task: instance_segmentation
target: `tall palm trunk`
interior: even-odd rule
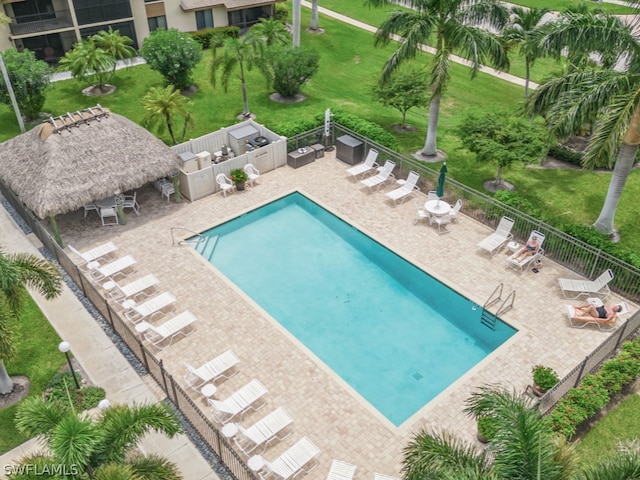
[[[173,128],[171,120],[171,116],[167,114],[166,116],[165,114],[165,120],[167,127],[168,131],[170,135],[174,145],[178,144],[174,135]]]
[[[310,28],[313,30],[317,30],[319,26],[318,13],[318,6],[319,0],[312,0],[312,4],[310,22]]]
[[[421,152],[424,156],[434,156],[437,154],[436,143],[436,139],[440,102],[441,96],[438,94],[431,99],[429,110],[429,119],[428,130],[425,144]]]
[[[300,28],[301,18],[300,20],[301,14],[301,0],[293,0],[293,7],[292,5],[293,10],[292,14],[293,24],[293,46],[300,46]]]
[[[530,75],[530,71],[531,65],[529,59],[525,58],[525,98],[528,98],[529,94]]]
[[[4,363],[0,358],[0,394],[7,394],[13,391],[14,384],[7,372]]]
[[[245,76],[244,71],[243,61],[242,58],[239,62],[240,73],[241,85],[243,97],[244,106],[244,110],[242,115],[245,117],[249,117],[250,113],[248,105],[248,100],[246,86]]]

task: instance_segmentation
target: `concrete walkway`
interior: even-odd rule
[[[104,388],[111,403],[129,403],[157,402],[164,398],[154,393],[160,391],[149,376],[140,377],[75,295],[65,283],[63,294],[51,301],[46,301],[40,294],[32,293],[33,298],[61,338],[69,342],[75,359],[82,367],[91,382]],[[177,436],[173,439],[167,439],[164,435],[150,434],[143,441],[140,446],[143,453],[157,453],[176,463],[184,478],[191,480],[219,480],[218,476],[185,434]],[[26,236],[4,208],[0,208],[0,244],[6,253],[29,253],[42,257],[36,246],[39,242],[33,234]],[[4,466],[12,464],[26,454],[40,449],[40,444],[31,440],[0,457],[0,478],[4,478]]]

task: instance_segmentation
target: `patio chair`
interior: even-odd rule
[[[334,459],[332,463],[326,480],[352,480],[355,474],[357,468],[355,465],[339,460]]]
[[[417,182],[419,178],[419,174],[415,171],[411,171],[408,176],[406,180],[397,180],[401,185],[400,187],[386,193],[385,196],[391,200],[397,205],[399,201],[407,198],[411,195],[416,191],[419,191],[419,187],[417,186]]]
[[[442,226],[452,223],[452,216],[448,213],[444,215],[432,215],[430,218],[430,225],[436,224],[438,227],[438,234],[440,235],[444,233],[448,233],[451,231],[447,229],[442,230]]]
[[[609,320],[590,316],[577,316],[576,314],[575,307],[571,305],[565,305],[566,314],[572,327],[577,328],[583,328],[589,325],[596,325],[601,331],[610,331],[616,328],[619,317],[629,312],[629,308],[625,301],[618,304],[622,306],[622,310],[616,314]]]
[[[602,299],[606,299],[611,293],[608,284],[614,277],[614,275],[611,269],[606,269],[597,279],[593,281],[573,279],[559,279],[560,287],[565,298],[578,298],[581,296],[597,295],[602,296]]]
[[[124,198],[123,209],[125,210],[129,208],[129,209],[133,209],[137,216],[138,214],[139,216],[139,205],[137,201],[137,192],[133,192],[135,193],[131,196],[130,194],[129,196],[125,195]]]
[[[164,315],[168,311],[173,309],[173,305],[176,301],[175,297],[167,291],[162,293],[138,305],[130,299],[122,303],[125,308],[124,314],[127,319],[134,324],[137,324],[144,320],[146,320],[158,315]]]
[[[260,176],[260,173],[253,164],[248,164],[243,167],[243,169],[247,175],[247,183],[253,188],[254,184]]]
[[[414,199],[414,203],[416,211],[416,213],[413,222],[415,226],[418,222],[425,220],[430,220],[431,214],[424,208],[424,204],[419,202],[418,201]]]
[[[173,184],[174,183],[166,181],[168,182],[162,184],[161,187],[161,196],[167,198],[167,202],[169,203],[171,194],[175,194],[175,189]]]
[[[436,191],[429,191],[427,194],[427,201],[436,200],[437,200],[441,197],[438,196]]]
[[[85,264],[86,263],[97,261],[102,259],[110,255],[117,250],[117,246],[113,242],[109,241],[100,245],[89,250],[84,252],[80,252],[72,246],[68,245],[69,249],[75,254],[84,260]]]
[[[264,460],[264,467],[258,473],[263,480],[272,475],[282,480],[288,480],[303,472],[307,473],[313,470],[318,464],[316,458],[320,453],[319,448],[313,444],[307,436],[301,438],[301,439],[272,462]]]
[[[266,449],[269,443],[276,439],[281,441],[287,438],[292,432],[287,427],[293,423],[293,419],[289,415],[282,407],[279,407],[246,429],[240,425],[237,425],[238,432],[233,438],[235,444],[244,454],[248,456],[260,447],[262,453]]]
[[[504,216],[501,219],[495,232],[487,237],[479,243],[477,244],[477,248],[487,251],[494,257],[503,247],[507,242],[513,238],[511,232],[514,222],[511,218]]]
[[[248,410],[257,410],[263,406],[265,402],[258,403],[267,392],[267,389],[256,379],[254,379],[235,392],[225,400],[217,400],[209,398],[207,400],[212,409],[212,418],[219,423],[224,425],[237,417],[241,419]]]
[[[525,246],[517,250],[505,260],[505,267],[510,267],[519,270],[521,273],[529,269],[534,262],[544,255],[544,250],[542,247],[545,237],[545,235],[538,231],[534,230],[530,233],[529,238]],[[527,247],[535,236],[537,244],[537,250],[531,251],[529,255],[523,256],[523,251],[530,249]]]
[[[122,257],[101,266],[97,261],[89,262],[87,266],[89,270],[89,276],[94,281],[102,281],[106,279],[112,280],[119,276],[129,276],[133,271],[133,265],[136,265],[136,260],[130,255]]]
[[[213,383],[221,378],[229,379],[236,374],[237,370],[230,371],[241,361],[231,350],[227,350],[204,364],[200,368],[195,368],[184,361],[184,365],[188,372],[184,377],[186,382],[189,387],[196,391],[200,391],[202,386],[209,382]]]
[[[375,187],[377,188],[385,184],[390,179],[395,177],[392,172],[395,167],[395,163],[391,160],[387,160],[383,166],[376,175],[360,181],[360,183],[368,188],[371,193]]]
[[[118,301],[125,300],[129,298],[135,298],[143,295],[148,297],[151,293],[150,291],[160,282],[154,274],[149,274],[141,278],[133,281],[125,285],[121,285],[116,282],[111,282],[105,283],[104,288],[107,289],[109,296],[114,300]]]
[[[458,199],[454,205],[454,206],[451,211],[450,214],[452,217],[452,221],[456,222],[457,224],[459,218],[458,214],[462,207],[462,200]]]
[[[83,204],[84,214],[84,218],[86,218],[89,211],[95,211],[99,214],[99,210],[96,204],[85,204],[84,206]]]
[[[226,197],[228,191],[233,193],[234,185],[230,179],[223,173],[221,173],[216,176],[216,182],[219,186],[224,196]]]
[[[116,207],[107,207],[105,208],[99,208],[98,210],[101,220],[103,226],[115,225],[119,225],[119,221]]]
[[[370,149],[364,162],[349,168],[346,171],[347,174],[351,176],[355,179],[359,176],[363,176],[367,174],[375,171],[378,166],[376,162],[378,155],[378,151],[374,149]]]
[[[159,349],[162,350],[170,346],[175,338],[181,335],[186,337],[192,334],[196,330],[191,326],[197,319],[194,314],[189,311],[184,311],[158,326],[154,326],[145,322],[141,322],[139,330],[144,332],[144,337],[150,344]]]

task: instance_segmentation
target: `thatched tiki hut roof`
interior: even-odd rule
[[[131,121],[98,106],[73,114],[68,114],[46,122],[32,130],[0,144],[0,179],[12,190],[19,195],[22,202],[41,219],[76,210],[88,203],[111,196],[118,190],[122,192],[140,187],[147,183],[168,175],[179,167],[180,159],[171,149],[145,129]]]

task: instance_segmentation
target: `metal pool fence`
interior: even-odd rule
[[[258,477],[235,451],[217,426],[211,422],[201,409],[134,332],[125,319],[121,307],[109,301],[89,278],[86,272],[72,261],[41,222],[4,183],[0,181],[0,192],[24,220],[43,244],[53,255],[112,328],[146,369],[162,390],[181,412],[198,436],[218,457],[234,478],[240,480],[258,480]],[[610,267],[616,276],[610,286],[617,293],[637,302],[640,292],[640,270],[565,234],[540,220],[533,218],[447,177],[444,197],[451,203],[459,198],[463,199],[463,214],[494,228],[502,216],[507,215],[516,221],[512,231],[516,240],[524,242],[530,231],[535,229],[545,234],[545,256],[591,279]],[[366,151],[372,147],[379,151],[379,163],[389,158],[396,162],[396,177],[401,178],[412,169],[420,174],[420,187],[422,191],[435,190],[439,172],[414,159],[406,157],[372,141],[338,124],[331,124],[330,138],[324,138],[323,129],[319,128],[288,139],[288,152],[324,141],[326,145],[332,145],[335,138],[346,134],[363,141]],[[577,385],[586,373],[592,372],[605,360],[615,354],[622,342],[632,337],[640,325],[640,313],[636,313],[624,323],[539,401],[540,412],[547,414],[569,389]]]

